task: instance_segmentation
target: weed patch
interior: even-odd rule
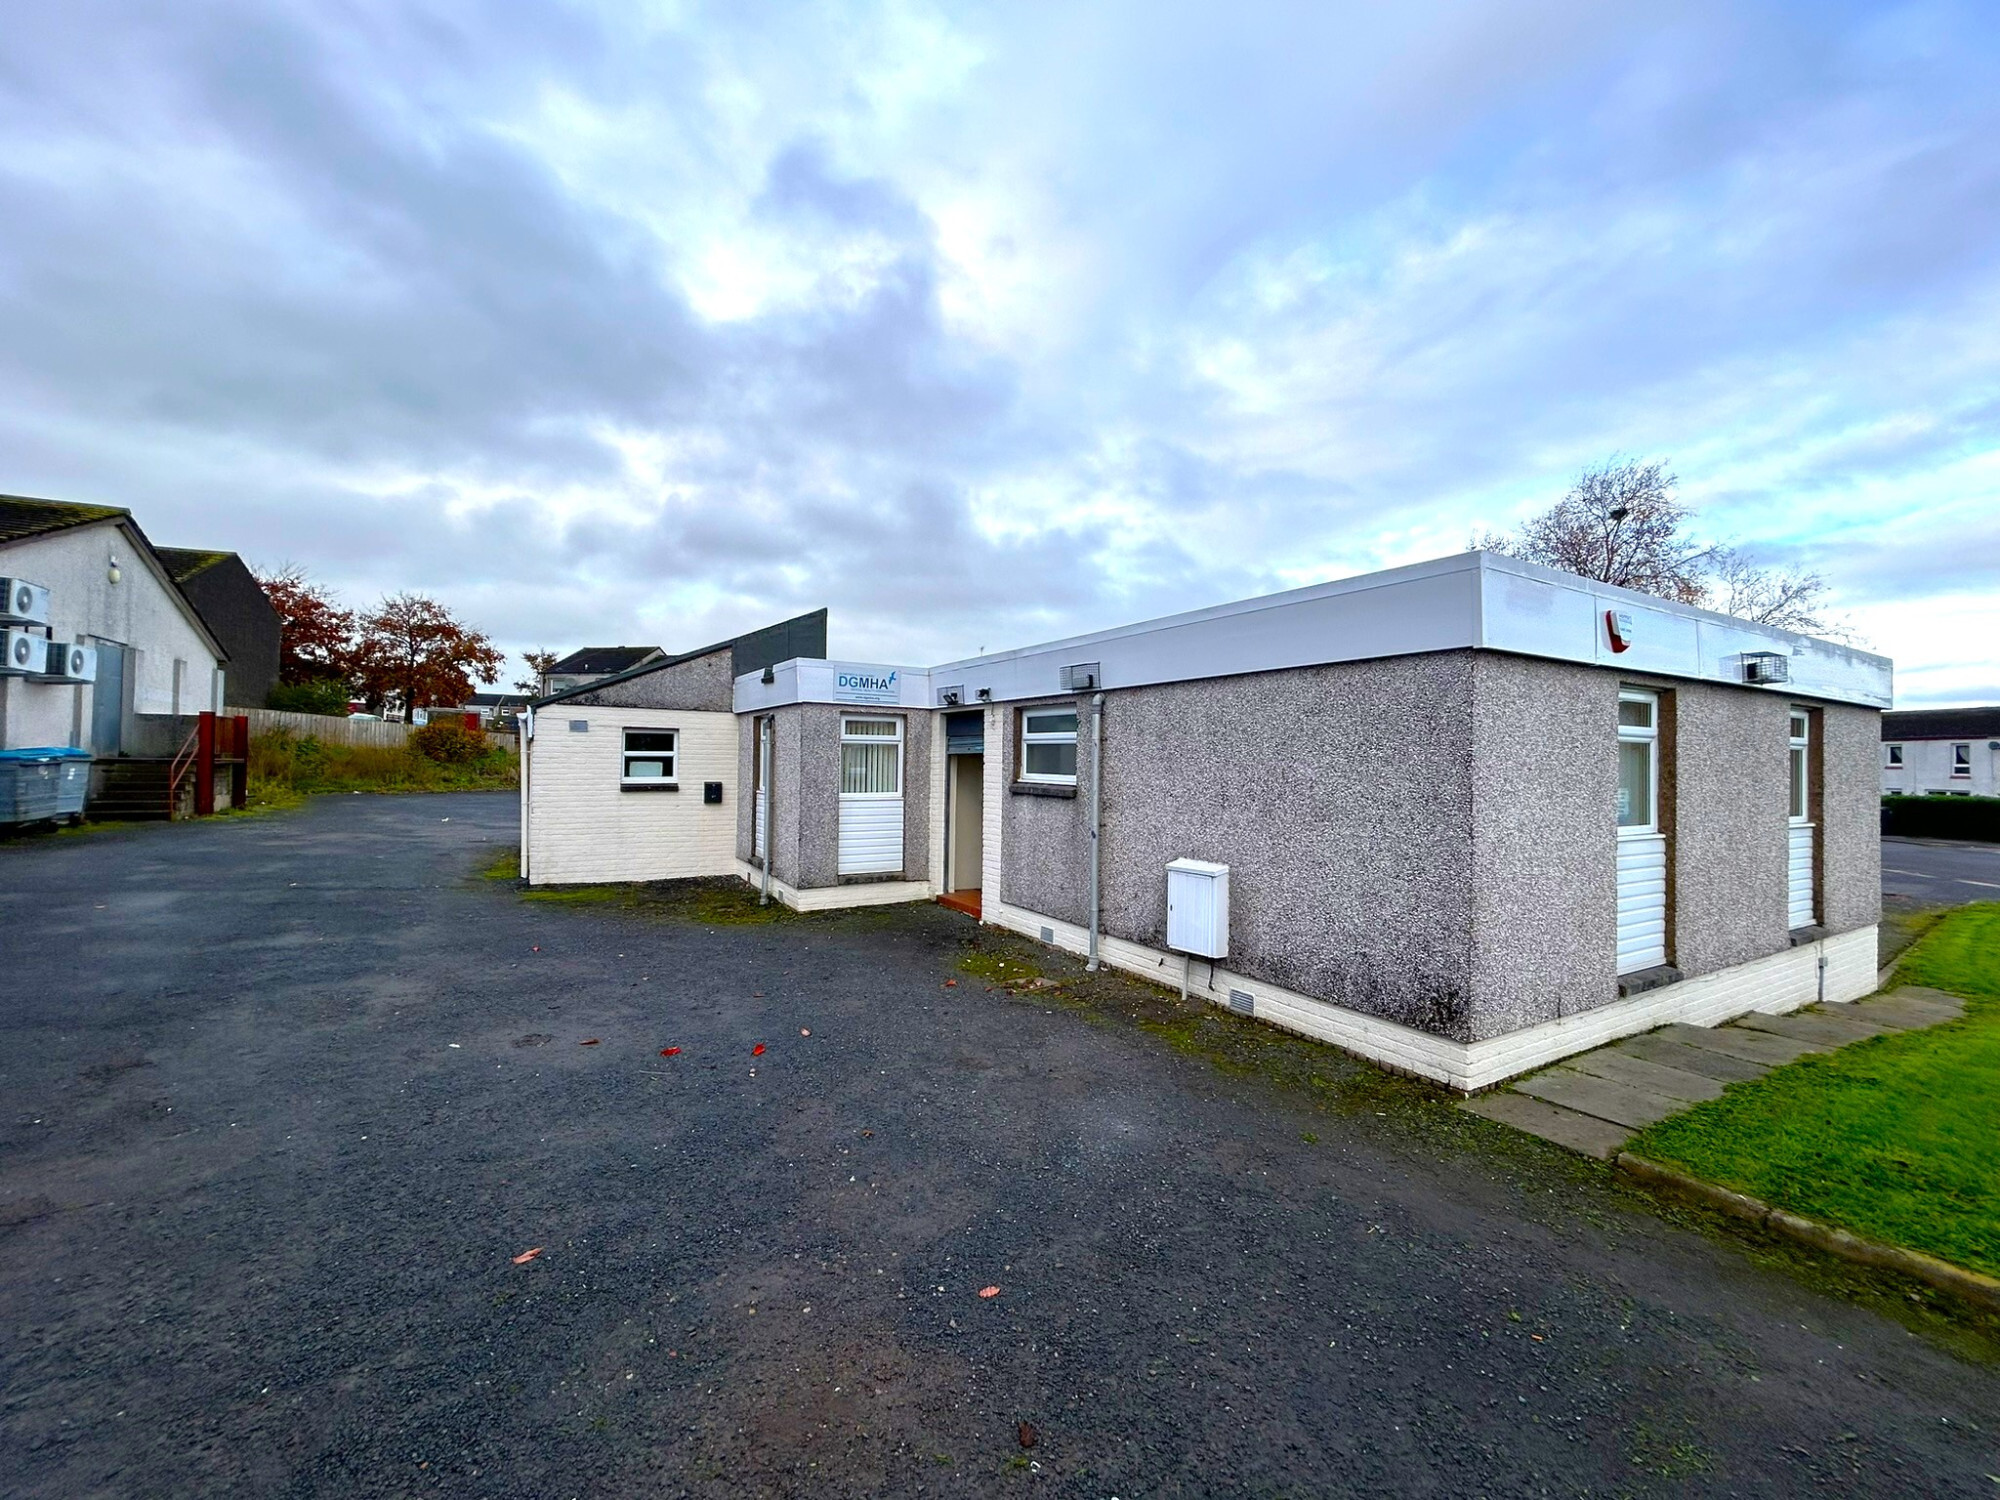
[[[248,757],[249,785],[247,801],[250,809],[267,811],[296,806],[312,794],[365,792],[388,793],[515,789],[518,785],[518,757],[511,751],[492,745],[463,760],[437,760],[407,747],[342,745],[274,730],[251,738]]]

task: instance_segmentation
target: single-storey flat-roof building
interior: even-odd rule
[[[994,923],[1467,1091],[1669,1020],[1701,1024],[1869,993],[1876,972],[1880,712],[1892,699],[1886,658],[1478,552],[939,666],[852,663],[789,649],[799,621],[639,669],[535,704],[523,734],[523,876],[536,883],[734,874],[800,909],[941,897]]]

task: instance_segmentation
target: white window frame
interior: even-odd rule
[[[1075,787],[1077,783],[1076,773],[1058,774],[1035,773],[1028,770],[1027,748],[1031,745],[1054,744],[1078,745],[1082,719],[1082,712],[1073,706],[1055,704],[1036,707],[1025,707],[1019,710],[1021,756],[1017,774],[1017,780],[1030,783]],[[1064,731],[1030,731],[1029,721],[1037,715],[1069,714],[1077,720],[1077,727]]]
[[[1951,744],[1951,766],[1949,774],[1953,779],[1969,779],[1972,774],[1972,747],[1970,742]]]
[[[1658,693],[1639,689],[1621,689],[1618,696],[1620,705],[1630,702],[1647,704],[1651,711],[1649,725],[1644,727],[1618,724],[1618,743],[1645,743],[1648,747],[1648,769],[1649,779],[1648,800],[1649,820],[1644,826],[1619,824],[1616,831],[1620,837],[1655,837],[1659,835],[1659,734],[1660,698]]]
[[[1789,822],[1794,826],[1812,823],[1810,750],[1811,742],[1811,710],[1795,706],[1790,711],[1788,724],[1787,801]],[[1798,798],[1796,808],[1791,804],[1794,790]]]
[[[674,728],[639,726],[625,726],[620,731],[620,786],[625,787],[648,788],[678,787],[678,730]],[[636,751],[629,748],[630,737],[635,734],[666,735],[673,739],[673,748],[667,751],[645,750]],[[634,776],[630,775],[630,764],[636,760],[664,762],[664,774],[658,777]]]
[[[1891,770],[1899,770],[1904,769],[1904,746],[1898,742],[1885,745],[1885,768]]]
[[[875,746],[893,745],[895,750],[895,790],[888,792],[851,793],[845,790],[844,764],[840,769],[842,788],[839,795],[850,798],[901,799],[904,785],[904,724],[901,718],[884,715],[842,714],[840,743]],[[851,726],[862,723],[891,725],[892,735],[851,733]]]

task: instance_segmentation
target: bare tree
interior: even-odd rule
[[[517,691],[535,696],[543,695],[546,677],[558,659],[558,654],[545,648],[521,652],[528,669],[528,676],[515,682],[514,686]]]
[[[1852,628],[1825,615],[1826,581],[1816,572],[1762,568],[1734,546],[1697,540],[1691,533],[1695,515],[1676,495],[1678,479],[1665,460],[1638,462],[1615,458],[1583,471],[1556,505],[1528,520],[1518,534],[1488,533],[1472,537],[1473,547],[1507,554],[1604,582],[1793,631],[1853,639]]]
[[[1678,480],[1664,460],[1642,462],[1613,459],[1582,472],[1557,504],[1526,522],[1518,536],[1492,533],[1475,540],[1479,546],[1608,583],[1691,604],[1701,604],[1707,593],[1705,575],[1714,551],[1690,540],[1685,533],[1692,514],[1675,496]]]
[[[1826,612],[1827,583],[1819,572],[1758,567],[1734,547],[1716,547],[1707,606],[1764,625],[1842,640],[1854,640],[1854,631],[1846,621],[1830,618]]]

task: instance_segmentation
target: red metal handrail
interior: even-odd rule
[[[200,731],[199,726],[190,735],[174,758],[170,767],[169,788],[167,804],[168,820],[172,820],[179,805],[179,792],[183,779],[194,767],[199,751]]]

